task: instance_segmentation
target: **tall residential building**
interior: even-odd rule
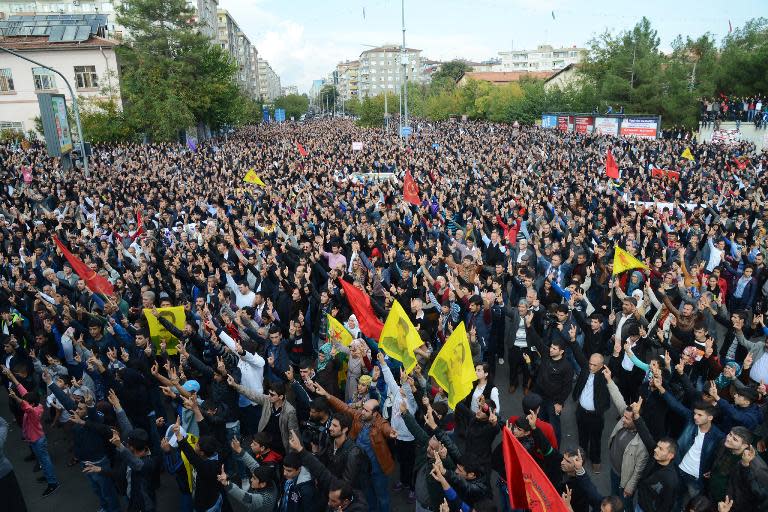
[[[341,62],[336,66],[336,73],[338,81],[336,85],[339,95],[345,102],[359,96],[359,76],[360,60],[349,61]]]
[[[493,71],[498,72],[529,71],[557,71],[564,68],[570,64],[575,64],[583,60],[588,50],[574,46],[570,48],[554,48],[550,45],[540,45],[534,50],[515,50],[498,53],[501,63],[493,67]]]
[[[309,92],[309,97],[311,102],[314,102],[319,96],[322,89],[326,82],[324,79],[317,79],[312,81],[313,82]]]
[[[374,96],[386,91],[397,93],[404,80],[402,62],[402,55],[400,46],[394,45],[387,45],[362,52],[359,59],[359,77],[358,88],[360,97]],[[425,67],[422,62],[421,50],[407,48],[405,53],[407,77],[408,82],[427,83],[431,77],[425,71]]]
[[[281,96],[281,85],[279,76],[274,71],[266,60],[262,59],[258,59],[258,69],[260,93],[260,98],[266,102],[270,102]]]
[[[74,0],[67,2],[60,0],[28,0],[4,1],[0,0],[0,14],[4,14],[6,18],[11,15],[41,15],[64,14],[107,14],[107,29],[110,37],[120,40],[125,33],[125,29],[116,22],[116,9],[122,4],[122,0]],[[207,35],[212,40],[216,40],[217,28],[217,12],[218,0],[187,0],[190,6],[194,8],[197,14],[197,19],[202,23],[201,32]]]
[[[258,66],[256,62],[258,53],[247,37],[241,30],[229,12],[224,9],[218,9],[218,42],[237,64],[238,69],[236,78],[241,87],[246,93],[255,98],[259,97],[258,82]]]

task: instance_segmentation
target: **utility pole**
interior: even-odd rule
[[[402,43],[402,59],[404,76],[403,89],[404,102],[403,111],[403,120],[402,125],[408,128],[408,95],[407,86],[408,80],[407,76],[408,56],[406,49],[405,33],[406,31],[405,27],[404,6],[404,0],[401,0],[402,36],[403,34]],[[405,135],[404,139],[407,143],[407,135]]]
[[[83,169],[85,177],[89,179],[89,174],[88,159],[85,150],[83,134],[80,121],[79,110],[77,99],[69,82],[64,75],[54,68],[47,66],[30,58],[24,56],[10,49],[0,46],[0,51],[4,51],[10,54],[53,72],[60,76],[66,85],[71,95],[76,124],[79,140],[80,151],[83,161]]]

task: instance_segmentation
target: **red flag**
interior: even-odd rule
[[[606,164],[605,162],[606,175],[610,178],[619,179],[619,169],[617,165],[611,150],[608,148],[606,155]]]
[[[360,329],[365,335],[377,341],[379,340],[383,327],[383,323],[379,321],[374,312],[370,302],[370,298],[367,294],[345,280],[341,279],[341,284],[348,301],[358,321]]]
[[[99,275],[73,254],[65,247],[57,237],[53,237],[56,245],[63,254],[78,276],[84,280],[86,285],[92,292],[107,295],[114,295],[113,285],[107,279]]]
[[[137,209],[137,229],[134,234],[130,236],[131,240],[136,240],[140,235],[144,233],[143,224],[141,213],[141,209]]]
[[[567,512],[568,508],[544,472],[528,452],[513,435],[509,428],[503,427],[502,432],[503,454],[506,472],[507,485],[510,498],[510,504],[513,509],[529,509],[533,512]]]
[[[302,157],[306,157],[308,154],[308,153],[305,148],[301,144],[297,142],[296,145],[298,150]]]
[[[410,203],[419,207],[420,203],[419,196],[419,191],[418,187],[409,170],[407,170],[404,178],[403,189],[403,195],[405,200]]]
[[[651,173],[652,177],[657,178],[661,178],[668,177],[675,181],[679,181],[680,174],[678,171],[661,169],[657,168],[652,168]]]

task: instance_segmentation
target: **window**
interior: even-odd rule
[[[15,90],[12,75],[10,68],[4,68],[0,70],[0,92],[11,92]]]
[[[89,88],[98,88],[98,78],[95,70],[95,66],[75,66],[74,69],[75,70],[76,86],[78,89]]]
[[[52,90],[56,89],[56,84],[53,72],[45,68],[36,67],[32,68],[35,90]]]

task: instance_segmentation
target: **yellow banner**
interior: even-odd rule
[[[263,182],[253,168],[246,172],[246,174],[243,180],[247,183],[255,184],[264,187],[267,185]]]
[[[690,161],[692,161],[695,159],[691,152],[690,148],[686,147],[686,148],[681,155],[681,157],[686,159]]]
[[[648,269],[646,265],[623,249],[617,246],[616,245],[615,250],[613,266],[613,275],[616,275],[628,270],[639,268]]]
[[[143,311],[148,324],[150,335],[150,339],[156,349],[156,353],[160,354],[160,343],[165,340],[167,353],[174,356],[177,352],[177,347],[178,339],[169,332],[158,320],[152,313],[152,309],[144,309]],[[185,327],[186,323],[185,311],[183,305],[174,307],[158,308],[159,315],[166,319],[177,328],[182,331]]]
[[[351,333],[337,320],[329,314],[327,314],[328,328],[328,342],[339,342],[345,346],[349,346],[353,340]]]
[[[435,358],[428,375],[433,377],[440,387],[447,392],[449,405],[452,409],[472,391],[473,383],[477,378],[464,322],[461,322],[454,330]]]
[[[404,365],[406,372],[410,373],[417,363],[414,352],[416,348],[420,347],[423,343],[419,336],[418,332],[411,322],[401,305],[395,300],[389,313],[380,336],[379,348],[391,357],[399,361]]]

